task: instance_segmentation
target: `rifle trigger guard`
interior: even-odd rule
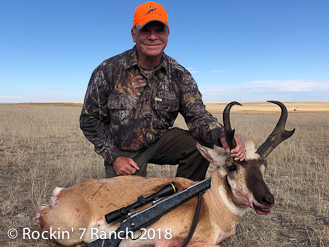
[[[138,240],[142,235],[142,231],[141,230],[137,230],[140,231],[140,235],[136,238],[133,238],[133,234],[128,234],[128,236],[129,236],[131,240]]]

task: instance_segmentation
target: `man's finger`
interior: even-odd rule
[[[243,153],[235,156],[235,160],[240,160],[241,161],[245,159],[245,155]]]
[[[228,154],[230,151],[228,144],[227,145],[226,141],[223,140],[222,142],[222,146],[225,150]]]
[[[130,164],[130,166],[137,170],[139,170],[139,168],[136,162],[132,161]]]

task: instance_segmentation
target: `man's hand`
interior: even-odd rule
[[[133,159],[121,156],[120,156],[112,163],[115,173],[118,175],[131,175],[135,174],[138,169],[139,171],[139,168],[137,164]]]
[[[234,149],[230,150],[225,138],[225,134],[223,131],[220,136],[220,140],[222,144],[222,146],[225,150],[227,153],[231,152],[231,156],[234,157],[235,160],[240,160],[240,161],[244,160],[246,156],[245,152],[244,143],[241,137],[237,135],[234,135],[235,143],[236,141],[236,146]]]

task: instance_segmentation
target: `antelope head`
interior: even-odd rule
[[[197,143],[197,148],[206,159],[211,163],[218,166],[222,179],[222,183],[225,183],[226,191],[227,191],[226,195],[230,201],[240,208],[245,208],[249,207],[255,210],[256,214],[266,215],[270,213],[270,208],[274,206],[274,197],[269,190],[264,180],[265,167],[267,166],[266,158],[280,143],[292,136],[295,130],[289,131],[285,130],[285,126],[287,118],[287,109],[281,102],[273,101],[268,101],[281,107],[281,116],[275,128],[264,143],[257,149],[256,149],[250,133],[245,143],[246,153],[246,159],[242,161],[235,160],[230,154],[226,154],[224,150],[217,147],[214,149],[206,148]],[[227,143],[231,150],[235,148],[236,144],[234,138],[234,132],[236,131],[231,129],[229,112],[233,105],[242,105],[237,102],[231,102],[226,107],[223,113],[223,118],[226,140]]]

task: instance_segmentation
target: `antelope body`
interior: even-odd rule
[[[250,136],[245,143],[246,151],[246,159],[242,161],[236,161],[222,149],[217,147],[211,149],[198,144],[197,147],[203,156],[211,163],[217,166],[212,175],[211,182],[211,187],[203,196],[202,209],[199,222],[189,246],[212,246],[235,234],[235,228],[248,208],[254,209],[256,213],[263,215],[269,214],[274,204],[274,199],[263,179],[266,163],[266,157],[272,150],[284,140],[290,137],[295,131],[286,131],[284,127],[287,119],[287,112],[285,106],[279,102],[271,102],[279,105],[282,110],[280,120],[269,138],[256,150]],[[107,225],[104,215],[110,212],[134,203],[138,196],[149,196],[170,182],[176,182],[179,191],[196,183],[185,178],[146,178],[134,176],[121,176],[116,178],[95,180],[88,179],[69,188],[63,189],[58,187],[54,190],[50,205],[40,207],[36,219],[41,229],[49,232],[50,228],[60,231],[66,231],[70,233],[69,238],[55,240],[61,244],[68,246],[95,241],[97,237],[104,233],[108,239],[111,232],[116,231],[121,219]],[[145,231],[153,230],[150,238],[134,240],[126,239],[121,242],[120,246],[136,246],[177,247],[181,246],[189,232],[197,203],[197,198],[193,198],[168,213],[148,227]],[[229,109],[238,102],[231,102],[224,111],[224,125],[228,143],[231,149],[234,147],[234,133],[231,129],[229,121]]]

